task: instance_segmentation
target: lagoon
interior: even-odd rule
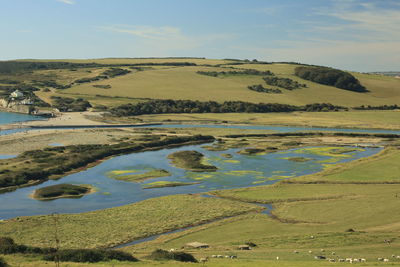
[[[18,189],[17,191],[1,194],[0,199],[1,206],[0,213],[0,219],[8,219],[13,217],[59,213],[79,213],[119,206],[157,197],[176,194],[204,193],[213,190],[228,189],[261,185],[272,184],[283,179],[289,179],[293,177],[315,173],[320,171],[332,164],[346,162],[365,157],[378,153],[383,148],[353,148],[356,150],[349,153],[335,155],[327,153],[325,148],[323,153],[316,147],[294,149],[261,155],[251,156],[241,155],[237,153],[240,149],[230,149],[222,152],[208,151],[200,145],[195,145],[177,148],[129,154],[112,158],[90,169],[77,173],[69,175],[59,180],[51,180],[39,185]],[[62,183],[79,184],[90,184],[96,188],[96,193],[77,199],[59,199],[51,201],[43,201],[35,200],[30,197],[34,190],[43,187]],[[175,151],[194,150],[204,154],[208,163],[218,167],[217,172],[192,172],[172,166],[167,156]],[[168,177],[150,179],[140,183],[129,182],[113,179],[107,176],[109,172],[118,170],[122,173],[130,171],[139,173],[151,168],[167,170],[172,175]],[[142,188],[147,184],[160,181],[169,181],[191,183],[197,182],[191,185],[176,187],[170,187],[147,189]],[[307,162],[298,162],[287,159],[292,157],[299,157],[312,158]],[[227,159],[220,154],[227,153],[232,154],[233,158]]]

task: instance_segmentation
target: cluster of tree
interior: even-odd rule
[[[104,262],[115,260],[120,261],[136,262],[139,260],[127,252],[116,250],[94,249],[64,249],[58,251],[55,253],[45,255],[43,259],[47,261],[54,261],[58,258],[61,262],[87,262],[91,263]]]
[[[221,103],[210,101],[205,102],[186,100],[150,100],[150,101],[133,104],[126,104],[110,109],[111,114],[115,116],[131,116],[147,114],[183,113],[261,113],[282,112],[305,111],[332,111],[345,109],[342,107],[326,103],[321,103],[311,104],[304,106],[298,106],[275,103],[258,103],[258,104],[240,101],[228,101]]]
[[[262,79],[270,86],[275,86],[280,87],[285,89],[290,90],[298,89],[304,87],[308,87],[304,84],[300,84],[300,83],[289,78],[281,78],[274,76],[267,76]]]
[[[400,109],[400,106],[396,104],[392,105],[382,105],[380,106],[362,105],[358,107],[354,107],[354,109],[359,110],[395,110]]]
[[[2,258],[0,256],[0,267],[8,267],[9,266],[6,261]]]
[[[40,81],[34,80],[32,81],[35,86],[48,87],[50,87],[58,89],[67,89],[71,87],[71,85],[70,84],[66,85],[59,84],[55,81],[54,80],[50,80]]]
[[[91,85],[96,88],[106,89],[110,89],[111,87],[111,85]]]
[[[88,101],[81,98],[75,99],[55,96],[51,96],[52,101],[53,99],[53,104],[52,106],[62,112],[80,112],[85,111],[89,108],[92,107],[90,103]]]
[[[160,148],[167,147],[171,145],[181,145],[191,143],[203,143],[215,141],[212,136],[205,136],[197,135],[195,136],[167,137],[140,144],[128,142],[122,142],[117,144],[107,145],[78,145],[62,147],[51,147],[40,150],[28,151],[21,154],[16,158],[4,160],[0,170],[0,189],[12,186],[24,185],[32,181],[46,181],[50,175],[60,175],[72,170],[80,168],[101,159],[111,156],[142,151],[149,148]],[[8,167],[16,164],[21,168]]]
[[[18,84],[22,82],[19,81],[6,78],[2,78],[1,80],[0,78],[0,83],[5,84]]]
[[[302,66],[295,69],[295,75],[306,80],[309,80],[317,83],[336,87],[342,89],[348,90],[356,92],[368,92],[368,90],[363,86],[361,84],[353,75],[347,72],[336,69],[325,67]]]
[[[60,261],[67,262],[88,262],[93,263],[103,261],[109,261],[113,260],[122,261],[127,261],[134,262],[139,261],[134,257],[128,253],[116,250],[92,249],[69,249],[57,250],[53,248],[42,248],[16,244],[12,238],[6,237],[0,237],[0,254],[33,254],[44,255],[43,259],[47,261],[54,261],[58,258]]]
[[[54,253],[55,251],[54,249],[50,248],[41,248],[29,246],[24,245],[16,244],[12,238],[6,237],[0,237],[0,254],[14,254],[18,253],[25,254],[45,254]]]
[[[279,94],[283,92],[280,89],[266,88],[262,85],[261,84],[259,85],[254,85],[248,86],[248,89],[253,91],[265,93],[270,93]]]
[[[154,251],[148,256],[149,259],[157,261],[170,260],[172,260],[184,262],[190,262],[197,263],[197,261],[193,255],[180,251],[168,251],[160,249],[158,249]]]
[[[242,69],[239,71],[219,71],[221,72],[213,71],[198,71],[197,74],[215,77],[229,75],[250,75],[265,76],[269,76],[274,75],[272,72],[268,71],[260,71],[252,69]]]
[[[148,114],[179,113],[254,113],[285,112],[297,111],[299,108],[295,106],[275,103],[267,104],[261,103],[257,104],[253,103],[238,101],[228,101],[221,103],[210,101],[205,102],[186,100],[153,100],[134,104],[126,104],[110,109],[111,114],[118,116],[130,116]]]
[[[78,79],[73,82],[76,83],[80,83],[78,84],[84,83],[88,83],[101,80],[112,78],[130,73],[132,72],[129,70],[118,68],[110,68],[99,75],[94,77],[90,77]]]
[[[303,107],[302,108],[303,111],[310,112],[324,112],[333,111],[348,110],[348,108],[331,104],[329,103],[315,103],[311,104],[308,104]]]
[[[113,78],[118,76],[125,75],[129,73],[131,73],[131,71],[125,69],[117,68],[111,68],[101,73],[104,75],[108,77],[109,78]]]

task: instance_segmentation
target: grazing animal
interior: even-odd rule
[[[325,252],[325,250],[323,249],[319,250],[322,252]]]
[[[345,259],[340,259],[337,261],[341,262],[345,262]]]
[[[237,256],[233,255],[229,257],[232,259],[237,259]]]
[[[345,261],[347,262],[351,262],[351,264],[353,260],[351,259],[353,258],[346,258]]]
[[[361,262],[366,262],[366,259],[365,258],[361,258],[360,261]]]
[[[223,255],[217,255],[217,258],[223,258]]]
[[[217,258],[217,255],[212,255],[212,258]]]
[[[378,258],[378,261],[383,261],[385,259],[381,258]]]
[[[298,254],[299,253],[296,249],[293,253]]]
[[[204,264],[208,261],[208,257],[204,257],[206,258],[201,258],[199,261],[199,262]]]
[[[337,253],[333,252],[330,254],[334,255]]]
[[[276,258],[276,260],[279,260],[280,259],[278,255]]]
[[[329,262],[336,262],[335,259],[329,259]]]
[[[389,259],[385,259],[387,258],[383,259],[384,262],[389,262]]]
[[[359,262],[359,259],[354,258],[353,261],[354,262]]]
[[[309,251],[310,255],[312,252],[310,249]]]

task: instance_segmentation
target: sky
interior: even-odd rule
[[[400,71],[400,0],[189,0],[0,0],[0,60],[25,59],[101,58],[114,57],[191,57],[253,59],[269,61],[287,61],[328,66],[348,70],[364,72],[373,71]]]

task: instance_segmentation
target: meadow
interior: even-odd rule
[[[252,91],[246,88],[251,85],[264,84],[261,76],[249,75],[214,77],[196,74],[200,71],[222,71],[228,69],[219,67],[199,66],[175,67],[159,69],[153,69],[129,74],[109,80],[101,81],[95,84],[111,85],[111,89],[102,89],[96,88],[89,84],[78,85],[63,91],[64,93],[73,94],[84,92],[89,95],[161,99],[176,99],[208,101],[212,100],[220,102],[227,101],[242,101],[256,103],[262,102],[267,103],[279,103],[297,105],[316,103],[330,103],[350,107],[365,105],[372,105],[395,104],[399,102],[400,98],[399,88],[400,80],[395,78],[369,74],[357,74],[356,77],[371,91],[367,93],[360,93],[352,92],[303,80],[294,75],[294,69],[297,65],[283,64],[276,64],[262,65],[252,64],[250,65],[233,65],[232,68],[256,69],[264,71],[269,70],[282,78],[289,78],[300,83],[307,84],[306,88],[291,90],[282,89],[283,94],[271,94]]]

